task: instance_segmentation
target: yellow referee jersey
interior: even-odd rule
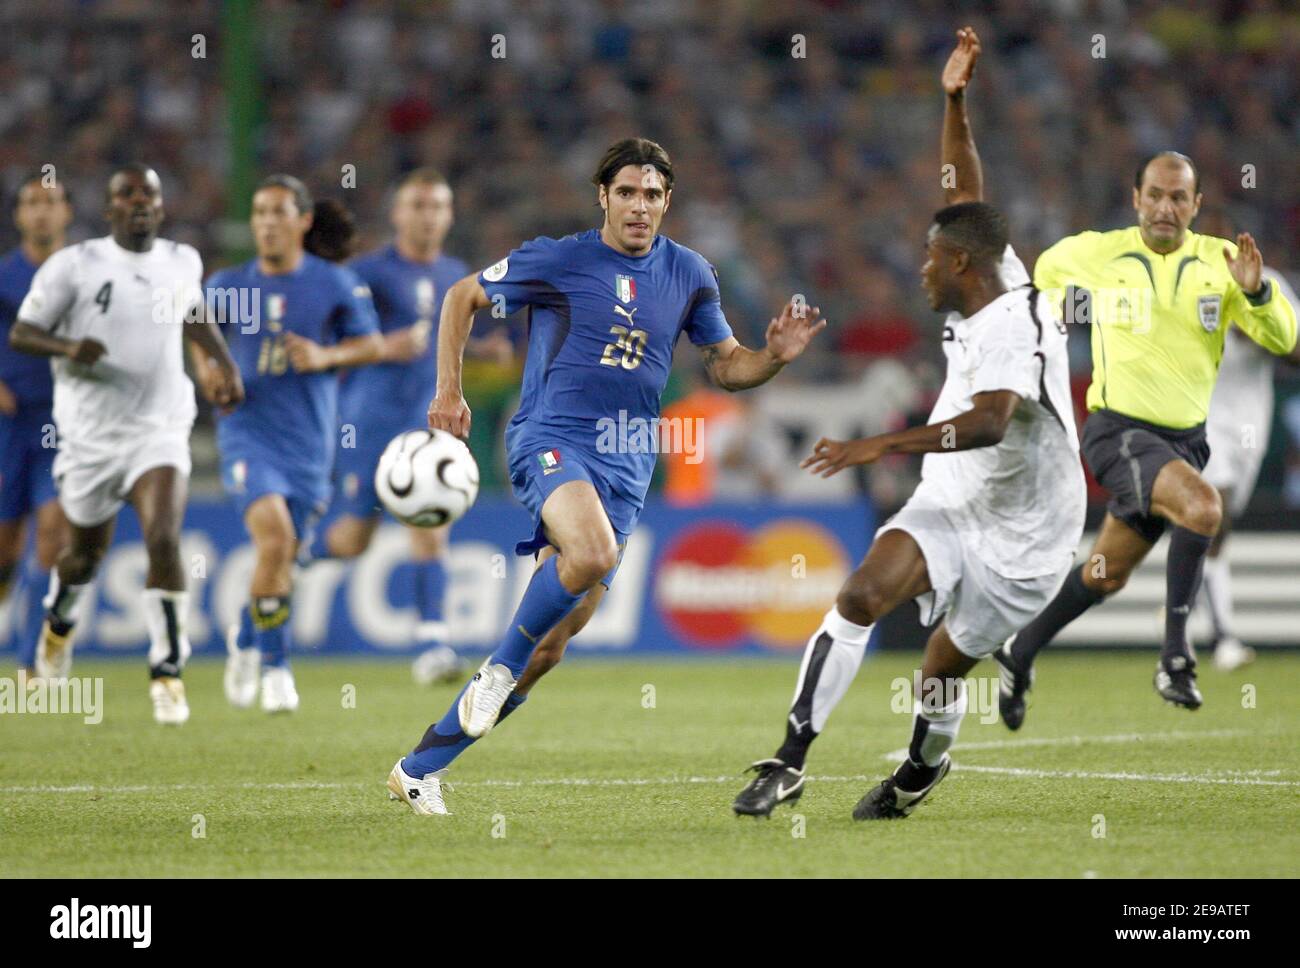
[[[1109,232],[1085,232],[1063,239],[1040,255],[1034,270],[1035,287],[1047,293],[1068,322],[1091,323],[1093,375],[1086,399],[1089,411],[1105,409],[1173,429],[1184,429],[1205,422],[1222,355],[1227,327],[1234,324],[1258,344],[1276,355],[1291,352],[1297,341],[1296,311],[1270,282],[1257,299],[1249,299],[1233,279],[1222,252],[1225,246],[1236,256],[1236,246],[1220,238],[1188,232],[1180,248],[1163,256],[1145,246],[1137,226]]]

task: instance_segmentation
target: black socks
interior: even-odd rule
[[[1192,658],[1186,630],[1191,607],[1200,586],[1205,560],[1213,538],[1179,527],[1174,527],[1171,532],[1167,563],[1167,580],[1165,638],[1161,656],[1162,661],[1178,656]]]
[[[1086,564],[1072,570],[1054,599],[1027,627],[1017,634],[1012,644],[1011,653],[1016,664],[1022,671],[1030,668],[1037,653],[1051,641],[1061,630],[1084,612],[1102,600],[1104,596],[1091,590],[1083,582],[1081,573]]]

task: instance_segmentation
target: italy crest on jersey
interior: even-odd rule
[[[1220,323],[1220,314],[1222,297],[1219,293],[1211,295],[1205,295],[1198,298],[1198,314],[1201,325],[1206,332],[1214,333],[1218,328]]]
[[[629,275],[618,274],[616,277],[616,287],[617,295],[620,301],[625,304],[635,300],[636,294],[636,289],[635,280]]]
[[[543,475],[545,476],[559,470],[562,459],[559,449],[553,449],[537,455],[538,462],[543,471]]]

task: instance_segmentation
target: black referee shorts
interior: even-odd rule
[[[1081,441],[1082,453],[1094,476],[1112,495],[1107,511],[1153,543],[1161,537],[1167,525],[1166,519],[1150,514],[1152,488],[1159,470],[1171,461],[1184,460],[1199,472],[1206,466],[1210,455],[1204,424],[1182,430],[1165,428],[1104,409],[1092,412],[1086,420]]]

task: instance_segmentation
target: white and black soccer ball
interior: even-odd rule
[[[420,429],[403,432],[390,441],[380,458],[375,472],[375,487],[382,505],[398,520],[417,527],[434,527],[452,523],[464,515],[476,500],[479,484],[479,469],[469,449],[460,439],[445,431]]]

